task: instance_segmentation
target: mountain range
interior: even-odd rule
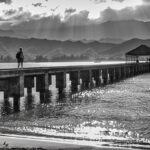
[[[31,60],[37,56],[40,55],[45,56],[49,59],[53,58],[53,57],[57,56],[57,57],[65,55],[68,56],[72,55],[76,56],[83,55],[88,55],[89,57],[98,56],[103,60],[106,59],[113,60],[124,59],[125,53],[141,45],[145,45],[150,46],[150,39],[145,40],[139,39],[133,39],[117,44],[107,43],[103,43],[96,41],[85,42],[81,41],[58,41],[54,40],[38,39],[33,38],[29,39],[23,39],[8,37],[0,37],[0,56],[4,56],[8,55],[14,58],[16,53],[20,47],[22,47],[25,55],[26,60]]]
[[[55,56],[68,55],[78,55],[85,54],[90,51],[91,53],[96,52],[96,53],[100,53],[111,48],[117,44],[106,43],[102,43],[95,41],[88,43],[84,43],[81,41],[74,41],[76,42],[70,41],[58,41],[54,40],[38,39],[33,38],[29,39],[23,39],[8,37],[0,37],[0,55],[9,55],[14,58],[15,58],[15,54],[21,46],[22,47],[25,55],[26,60],[27,59],[31,59],[38,55],[42,55],[48,57],[46,58],[51,58]]]
[[[138,39],[134,38],[136,39],[132,39],[117,45],[113,47],[108,50],[105,51],[101,53],[101,56],[104,57],[111,59],[124,59],[125,53],[136,48],[137,47],[141,45],[145,45],[150,47],[150,39],[144,40]]]

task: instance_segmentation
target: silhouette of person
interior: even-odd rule
[[[136,63],[139,63],[139,60],[137,58]]]
[[[23,65],[24,57],[22,48],[19,48],[19,50],[16,55],[16,57],[18,64],[18,69],[20,66],[20,64],[22,69],[23,67]]]

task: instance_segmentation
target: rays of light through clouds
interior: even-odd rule
[[[91,38],[100,39],[99,35],[103,35],[99,31],[99,24],[109,21],[131,20],[135,20],[150,21],[150,5],[149,0],[2,0],[0,3],[0,29],[11,29],[15,31],[20,31],[24,33],[19,33],[27,36],[31,35],[34,37],[39,37],[39,35],[43,37],[51,39],[52,36],[54,40],[55,39],[63,38],[70,39],[82,39],[87,37]]]

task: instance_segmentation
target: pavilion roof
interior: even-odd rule
[[[150,55],[150,47],[149,47],[145,45],[140,45],[140,46],[126,53],[126,56],[146,56]]]

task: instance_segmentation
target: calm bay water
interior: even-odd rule
[[[55,76],[52,76],[52,85],[50,85],[48,95],[45,100],[41,99],[38,93],[34,87],[32,90],[32,95],[27,96],[27,91],[25,88],[25,97],[21,97],[19,102],[16,106],[17,108],[14,107],[14,101],[11,97],[7,100],[4,100],[3,96],[3,92],[0,92],[0,110],[1,116],[0,129],[1,133],[3,129],[7,129],[10,131],[15,131],[28,134],[29,133],[41,135],[75,139],[87,141],[92,144],[99,145],[110,145],[122,147],[132,147],[145,148],[150,149],[150,74],[146,74],[137,76],[120,82],[105,86],[106,87],[95,88],[91,90],[89,89],[83,91],[79,85],[79,91],[71,91],[71,82],[67,74],[67,86],[61,94],[55,86]],[[2,119],[7,116],[6,120]]]

